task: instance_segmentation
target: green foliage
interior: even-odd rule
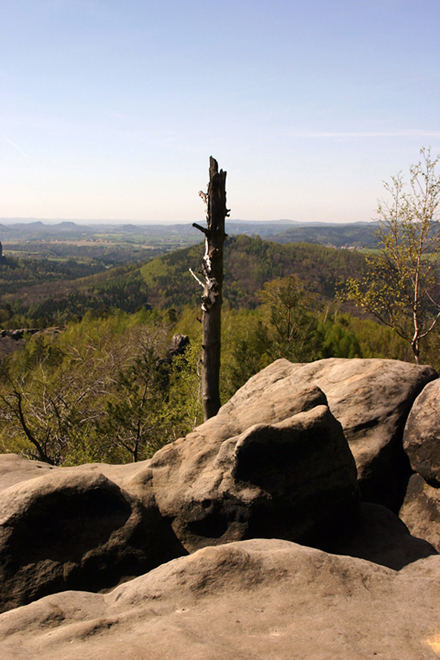
[[[352,331],[360,347],[360,357],[369,358],[381,358],[396,359],[406,361],[412,361],[412,353],[409,345],[395,333],[393,329],[387,326],[379,324],[371,319],[360,319],[345,313],[344,317],[346,326],[348,330]]]
[[[92,461],[123,462],[145,458],[165,443],[187,432],[200,421],[200,403],[198,393],[198,357],[201,346],[192,345],[185,355],[169,359],[165,354],[170,334],[173,329],[169,314],[143,311],[130,315],[120,312],[101,318],[89,312],[81,322],[70,323],[62,334],[34,335],[23,348],[3,361],[0,376],[0,446],[2,451],[18,451],[30,457],[58,465],[66,465]]]
[[[432,158],[429,151],[421,149],[422,160],[410,168],[410,187],[406,187],[400,175],[394,177],[384,186],[390,197],[390,202],[380,204],[378,211],[381,220],[379,234],[381,248],[379,252],[366,257],[367,271],[362,278],[348,278],[343,295],[371,314],[381,323],[390,327],[411,346],[415,360],[419,362],[420,344],[433,330],[440,316],[439,260],[440,234],[436,221],[436,217],[440,203],[440,175],[437,171],[440,158]]]
[[[120,311],[102,316],[89,311],[80,322],[71,322],[60,334],[47,332],[29,337],[24,347],[3,361],[0,376],[0,450],[20,452],[30,457],[61,465],[98,461],[114,463],[145,458],[165,443],[182,436],[202,421],[200,393],[200,324],[197,319],[197,311],[188,307],[179,315],[174,311],[142,310],[131,315]],[[369,320],[322,308],[318,298],[306,290],[302,282],[293,276],[279,279],[262,289],[263,304],[254,310],[224,308],[222,326],[221,396],[224,402],[253,375],[279,356],[295,361],[305,361],[327,357],[386,357],[410,359],[409,346],[389,328]],[[166,355],[169,338],[174,332],[190,335],[191,344],[186,353],[169,360]],[[429,346],[430,354],[438,362],[439,346],[432,335]]]
[[[26,340],[26,345],[3,362],[0,377],[0,451],[13,451],[61,465],[98,461],[114,463],[148,458],[158,447],[181,436],[202,421],[200,394],[200,291],[187,269],[200,261],[201,245],[172,253],[141,266],[124,266],[75,281],[75,288],[53,281],[50,300],[41,288],[41,299],[33,291],[20,308],[5,300],[0,308],[0,323],[5,327],[41,326],[56,322],[65,326],[61,332],[49,329]],[[222,315],[222,351],[221,394],[223,403],[256,372],[281,356],[297,363],[328,357],[388,357],[410,360],[410,346],[389,327],[380,325],[369,318],[357,318],[333,309],[331,301],[339,282],[354,274],[347,287],[364,280],[365,258],[357,253],[308,245],[280,245],[239,235],[229,241],[226,251],[226,298]],[[191,343],[185,354],[172,358],[166,355],[169,339],[175,332],[189,335]],[[431,333],[426,339],[425,355],[437,366],[440,344],[437,335]],[[438,262],[426,258],[422,264],[433,277]]]
[[[319,341],[318,322],[316,311],[316,297],[306,289],[300,279],[295,274],[288,277],[277,279],[265,284],[259,296],[263,304],[263,309],[269,321],[269,329],[271,341],[270,354],[273,359],[284,357],[295,362],[299,362],[312,360],[318,352]]]
[[[125,452],[134,461],[144,459],[152,455],[161,445],[163,441],[162,436],[165,432],[163,408],[163,403],[168,382],[163,363],[161,364],[153,344],[146,340],[141,352],[125,369],[119,371],[115,380],[115,388],[107,399],[105,413],[97,428],[99,434],[105,436],[110,444],[123,451],[120,456],[123,460]]]
[[[333,357],[354,358],[363,356],[360,344],[357,336],[349,326],[347,319],[347,315],[331,319],[331,318],[319,323],[318,328],[322,338],[320,349],[321,357],[324,358]]]
[[[35,260],[10,258],[0,264],[0,324],[6,328],[29,327],[46,327],[52,325],[62,325],[73,319],[79,320],[87,311],[94,311],[102,314],[116,308],[130,313],[148,305],[148,289],[137,264],[119,266],[105,271],[103,265],[78,264],[77,270],[68,267],[75,262],[55,262],[45,259]]]
[[[236,310],[226,308],[223,313],[222,326],[222,347],[220,384],[222,401],[226,401],[251,377],[271,362],[270,349],[271,343],[267,326],[264,322],[260,310]]]
[[[167,440],[174,440],[184,435],[203,422],[201,395],[200,367],[201,361],[201,343],[199,339],[190,344],[183,355],[177,356],[173,359],[171,366],[167,403],[164,414],[167,426]]]
[[[230,238],[225,242],[224,263],[225,280],[224,285],[224,301],[231,307],[236,309],[257,307],[259,301],[257,292],[264,286],[265,282],[295,274],[303,281],[308,283],[308,288],[326,299],[332,299],[338,284],[354,273],[361,273],[364,267],[364,257],[353,251],[332,249],[317,245],[300,244],[282,245],[242,235]],[[179,310],[188,304],[197,305],[200,298],[200,289],[189,272],[190,267],[197,271],[203,252],[203,243],[195,246],[164,255],[150,261],[140,269],[147,285],[149,294],[149,303],[155,306],[167,307],[171,306]]]
[[[2,406],[0,410],[0,419],[4,424],[6,433],[2,435],[3,451],[17,443],[28,456],[57,465],[67,460],[70,445],[74,445],[84,431],[84,426],[91,417],[93,405],[92,389],[90,384],[81,387],[72,372],[61,368],[53,373],[42,360],[30,371],[25,371],[15,378],[10,371],[3,370],[3,379],[6,383],[6,387],[0,395]]]
[[[103,315],[116,308],[130,313],[145,307],[174,308],[179,311],[186,305],[198,306],[201,291],[189,272],[189,267],[198,268],[204,247],[200,244],[157,257],[141,266],[132,264],[103,269],[103,264],[77,263],[78,267],[75,273],[66,261],[57,262],[46,259],[33,260],[9,258],[9,265],[3,269],[3,274],[8,271],[8,278],[4,278],[0,267],[0,284],[3,284],[0,299],[0,324],[5,328],[62,326],[72,320],[80,320],[88,310]],[[257,293],[267,281],[295,274],[303,281],[307,281],[309,289],[328,300],[333,297],[336,286],[350,274],[362,272],[364,257],[352,251],[340,250],[305,244],[283,245],[246,236],[236,236],[227,240],[225,251],[225,302],[235,309],[255,308],[259,302]],[[92,272],[94,268],[101,271],[82,278],[81,273]]]

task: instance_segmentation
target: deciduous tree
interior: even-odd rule
[[[379,253],[367,257],[368,270],[364,277],[357,279],[351,278],[346,281],[344,296],[373,315],[380,322],[394,329],[397,334],[410,344],[416,364],[420,362],[420,346],[423,339],[435,329],[440,317],[439,258],[440,238],[438,215],[440,200],[440,175],[438,171],[439,157],[432,157],[429,149],[421,149],[421,160],[410,168],[409,184],[405,185],[403,177],[399,174],[384,185],[389,199],[378,206],[380,225],[379,234],[381,247]]]
[[[293,361],[308,361],[316,358],[319,350],[318,323],[317,315],[313,308],[315,303],[313,294],[305,288],[299,277],[294,274],[287,277],[276,279],[270,282],[266,283],[259,296],[267,313],[272,344],[269,349],[273,359],[284,357]]]

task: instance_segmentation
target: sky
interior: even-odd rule
[[[374,219],[378,200],[384,197],[383,182],[418,160],[421,146],[430,146],[434,154],[440,153],[440,0],[221,0],[0,0],[0,218],[41,218],[83,221],[187,222],[202,219],[205,212],[197,191],[207,187],[209,158],[212,154],[227,173],[227,196],[232,218],[252,220],[292,219],[299,221],[366,221]]]

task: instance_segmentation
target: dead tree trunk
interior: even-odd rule
[[[225,188],[226,172],[218,169],[218,163],[214,158],[210,157],[208,193],[199,193],[207,205],[207,228],[193,222],[193,226],[202,231],[205,237],[205,251],[202,260],[202,270],[204,282],[192,273],[199,283],[203,286],[202,303],[202,394],[203,410],[205,420],[215,415],[220,407],[220,397],[219,393],[221,313],[223,276],[223,248],[225,237],[225,219],[229,214],[226,205],[226,193]]]

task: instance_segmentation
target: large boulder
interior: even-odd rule
[[[148,570],[170,559],[205,546],[260,536],[274,536],[322,546],[350,523],[357,510],[358,497],[355,465],[340,425],[328,410],[324,394],[316,387],[300,388],[284,383],[281,391],[277,384],[263,392],[260,402],[233,404],[187,436],[163,448],[150,461],[122,466],[96,464],[71,468],[55,468],[39,463],[26,464],[23,458],[0,457],[1,513],[0,546],[0,606],[4,609],[26,603],[45,594],[66,589],[100,590]]]
[[[148,505],[146,496],[142,502],[125,491],[99,471],[83,466],[77,468],[54,469],[42,476],[19,482],[2,491],[0,501],[0,611],[21,605],[47,594],[68,589],[84,589],[95,591],[113,586],[124,579],[140,574],[184,552],[167,524],[159,515],[153,501]]]
[[[249,399],[257,401],[266,387],[277,386],[280,393],[294,384],[298,387],[317,386],[325,393],[331,412],[342,425],[347,440],[356,462],[362,499],[384,505],[396,512],[402,503],[408,479],[411,473],[408,459],[402,448],[402,437],[406,419],[414,401],[425,385],[438,376],[431,366],[419,366],[395,360],[329,358],[305,364],[293,364],[284,359],[278,360],[248,381],[224,408]]]
[[[329,537],[339,533],[341,527],[349,523],[356,511],[357,503],[356,468],[340,426],[324,404],[295,414],[276,423],[262,422],[249,426],[247,405],[243,411],[237,407],[233,416],[221,414],[201,426],[185,438],[165,447],[157,453],[150,462],[155,500],[163,518],[172,521],[173,531],[186,550],[191,552],[203,546],[260,536],[286,538],[304,543],[320,545]],[[256,421],[273,416],[265,414],[265,402],[253,416]],[[310,398],[322,397],[322,393],[311,389]],[[266,391],[268,402],[271,394]]]
[[[105,594],[95,594],[71,591],[50,596],[0,616],[0,651],[2,659],[35,658],[75,660],[102,657],[110,660],[147,658],[151,660],[169,658],[223,660],[227,658],[290,660],[294,658],[437,658],[440,651],[439,617],[440,601],[440,558],[436,556],[421,560],[398,572],[358,559],[333,555],[285,541],[272,539],[246,541],[202,549],[191,555],[174,560]]]
[[[403,445],[415,473],[410,479],[404,501],[399,514],[412,533],[425,539],[440,551],[440,413],[439,409],[440,391],[440,380],[437,379],[426,386],[416,400],[408,417],[403,436]]]
[[[421,475],[430,484],[436,487],[440,487],[440,378],[426,385],[426,386],[414,402],[405,427],[403,439],[404,443],[404,448],[410,460],[412,469]]]
[[[431,544],[440,552],[440,489],[430,486],[420,475],[416,474],[410,478],[404,502],[400,511],[399,515],[413,535],[425,539]]]

